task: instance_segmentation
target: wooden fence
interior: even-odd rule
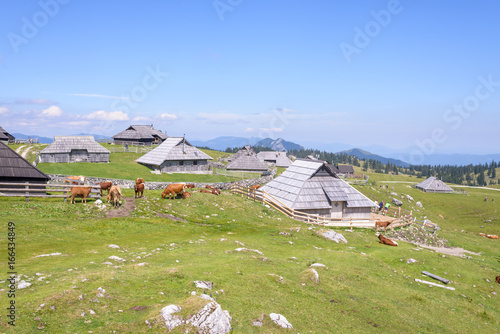
[[[250,199],[266,204],[289,217],[298,220],[308,223],[327,227],[374,228],[375,224],[375,220],[363,218],[337,218],[325,217],[317,215],[309,214],[299,211],[290,208],[284,204],[267,192],[258,189],[255,190],[238,185],[231,185],[231,192],[235,194],[239,194]],[[393,227],[398,227],[407,225],[412,223],[412,212],[409,210],[409,216],[405,215],[399,217],[393,221]]]
[[[48,183],[46,184],[25,182],[23,183],[0,183],[0,197],[25,197],[26,202],[29,202],[29,198],[64,198],[64,202],[66,202],[67,198],[72,196],[71,195],[70,189],[74,187],[91,187],[91,194],[86,198],[101,198],[100,193],[101,185],[80,185],[58,184],[52,184]],[[53,193],[62,193],[60,196]]]

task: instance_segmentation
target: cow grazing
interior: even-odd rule
[[[107,190],[109,195],[109,191],[112,185],[112,182],[108,181],[108,182],[99,183],[100,187],[101,187],[100,192],[101,196],[103,196],[103,190]]]
[[[375,230],[378,231],[378,229],[383,227],[384,228],[384,232],[386,232],[387,226],[388,228],[391,224],[391,222],[389,221],[376,221],[375,226]],[[392,231],[392,226],[391,229]]]
[[[168,195],[170,200],[173,195],[174,201],[175,199],[175,198],[178,193],[182,195],[186,187],[187,186],[183,183],[178,183],[176,184],[172,184],[168,185],[162,193],[161,195],[163,199],[164,198]]]
[[[187,183],[186,188],[195,188],[195,185],[193,184],[188,184]]]
[[[145,183],[144,179],[142,178],[137,178],[136,180],[136,184]]]
[[[107,197],[108,202],[111,202],[114,207],[118,207],[120,204],[119,202],[121,197],[123,196],[121,192],[121,190],[117,185],[113,185],[110,189],[108,194]]]
[[[145,184],[143,183],[138,184],[134,185],[135,197],[136,198],[142,198],[145,186]]]
[[[381,233],[378,237],[380,241],[379,242],[379,243],[384,244],[391,246],[398,246],[398,243],[395,241],[391,239],[384,237]]]
[[[183,193],[182,194],[182,198],[185,199],[191,197],[191,193],[189,192],[185,192]]]
[[[250,189],[255,190],[259,189],[260,187],[260,185],[254,185],[250,187]]]
[[[81,196],[82,198],[82,204],[85,200],[85,203],[87,203],[86,200],[87,197],[90,193],[92,188],[90,187],[73,187],[70,189],[71,195],[71,204],[76,204],[76,201],[74,200],[76,196]]]

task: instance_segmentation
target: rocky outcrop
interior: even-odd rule
[[[323,237],[336,242],[337,243],[339,243],[341,241],[344,243],[348,243],[344,236],[343,235],[332,230],[327,230],[329,231],[320,232],[320,235],[323,236]]]
[[[293,327],[282,314],[271,313],[270,316],[271,319],[274,323],[283,328],[292,329]]]

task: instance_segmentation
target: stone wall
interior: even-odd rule
[[[198,188],[203,188],[207,185],[213,186],[223,190],[229,190],[234,183],[246,187],[250,187],[254,185],[270,182],[273,178],[273,176],[267,176],[256,179],[248,179],[230,182],[212,183],[183,182],[181,178],[184,176],[179,175],[180,180],[177,182],[150,182],[146,181],[146,190],[164,190],[169,184],[180,183],[194,184]],[[121,188],[133,188],[135,184],[135,180],[125,180],[105,178],[86,177],[86,184],[96,184],[109,181],[113,182],[113,184],[117,185]],[[63,183],[67,175],[51,174],[46,174],[51,178],[50,183]]]

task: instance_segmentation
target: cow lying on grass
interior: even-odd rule
[[[64,181],[65,183],[74,184],[84,183],[86,180],[85,176],[67,176]]]
[[[185,199],[191,197],[191,193],[189,192],[185,192],[183,193],[182,194],[182,198]]]
[[[500,239],[500,237],[497,235],[488,235],[483,233],[479,233],[480,236],[486,237],[492,239]]]
[[[379,242],[379,243],[388,245],[393,246],[398,246],[398,243],[395,241],[391,239],[384,237],[381,233],[378,237],[380,241]]]
[[[101,188],[100,192],[101,198],[103,195],[103,190],[107,190],[107,191],[109,195],[109,191],[112,185],[112,182],[108,181],[108,182],[99,183],[99,184]]]
[[[186,188],[195,188],[195,185],[193,184],[188,184],[187,183]]]
[[[170,200],[173,195],[173,197],[174,201],[177,194],[182,194],[184,191],[186,187],[187,186],[183,183],[178,183],[176,184],[172,184],[168,185],[162,193],[161,195],[162,199],[166,197],[168,194]]]
[[[378,229],[383,227],[384,228],[384,232],[386,232],[387,227],[389,227],[391,223],[390,221],[376,221],[375,226],[375,230],[378,231]],[[392,226],[391,229],[392,231]]]
[[[215,188],[210,189],[212,190],[208,189],[201,189],[200,192],[205,193],[210,193],[216,195],[220,195],[220,190]]]
[[[86,204],[86,199],[87,197],[90,193],[92,188],[90,187],[73,187],[70,189],[71,195],[71,204],[76,204],[76,201],[73,199],[77,196],[81,196],[82,198],[82,203],[85,201]]]
[[[122,196],[121,190],[118,186],[114,185],[110,188],[107,198],[108,202],[111,202],[114,207],[118,207],[120,204],[120,199],[123,195]]]
[[[136,198],[142,198],[145,187],[145,185],[144,183],[141,183],[134,185],[135,197]]]

